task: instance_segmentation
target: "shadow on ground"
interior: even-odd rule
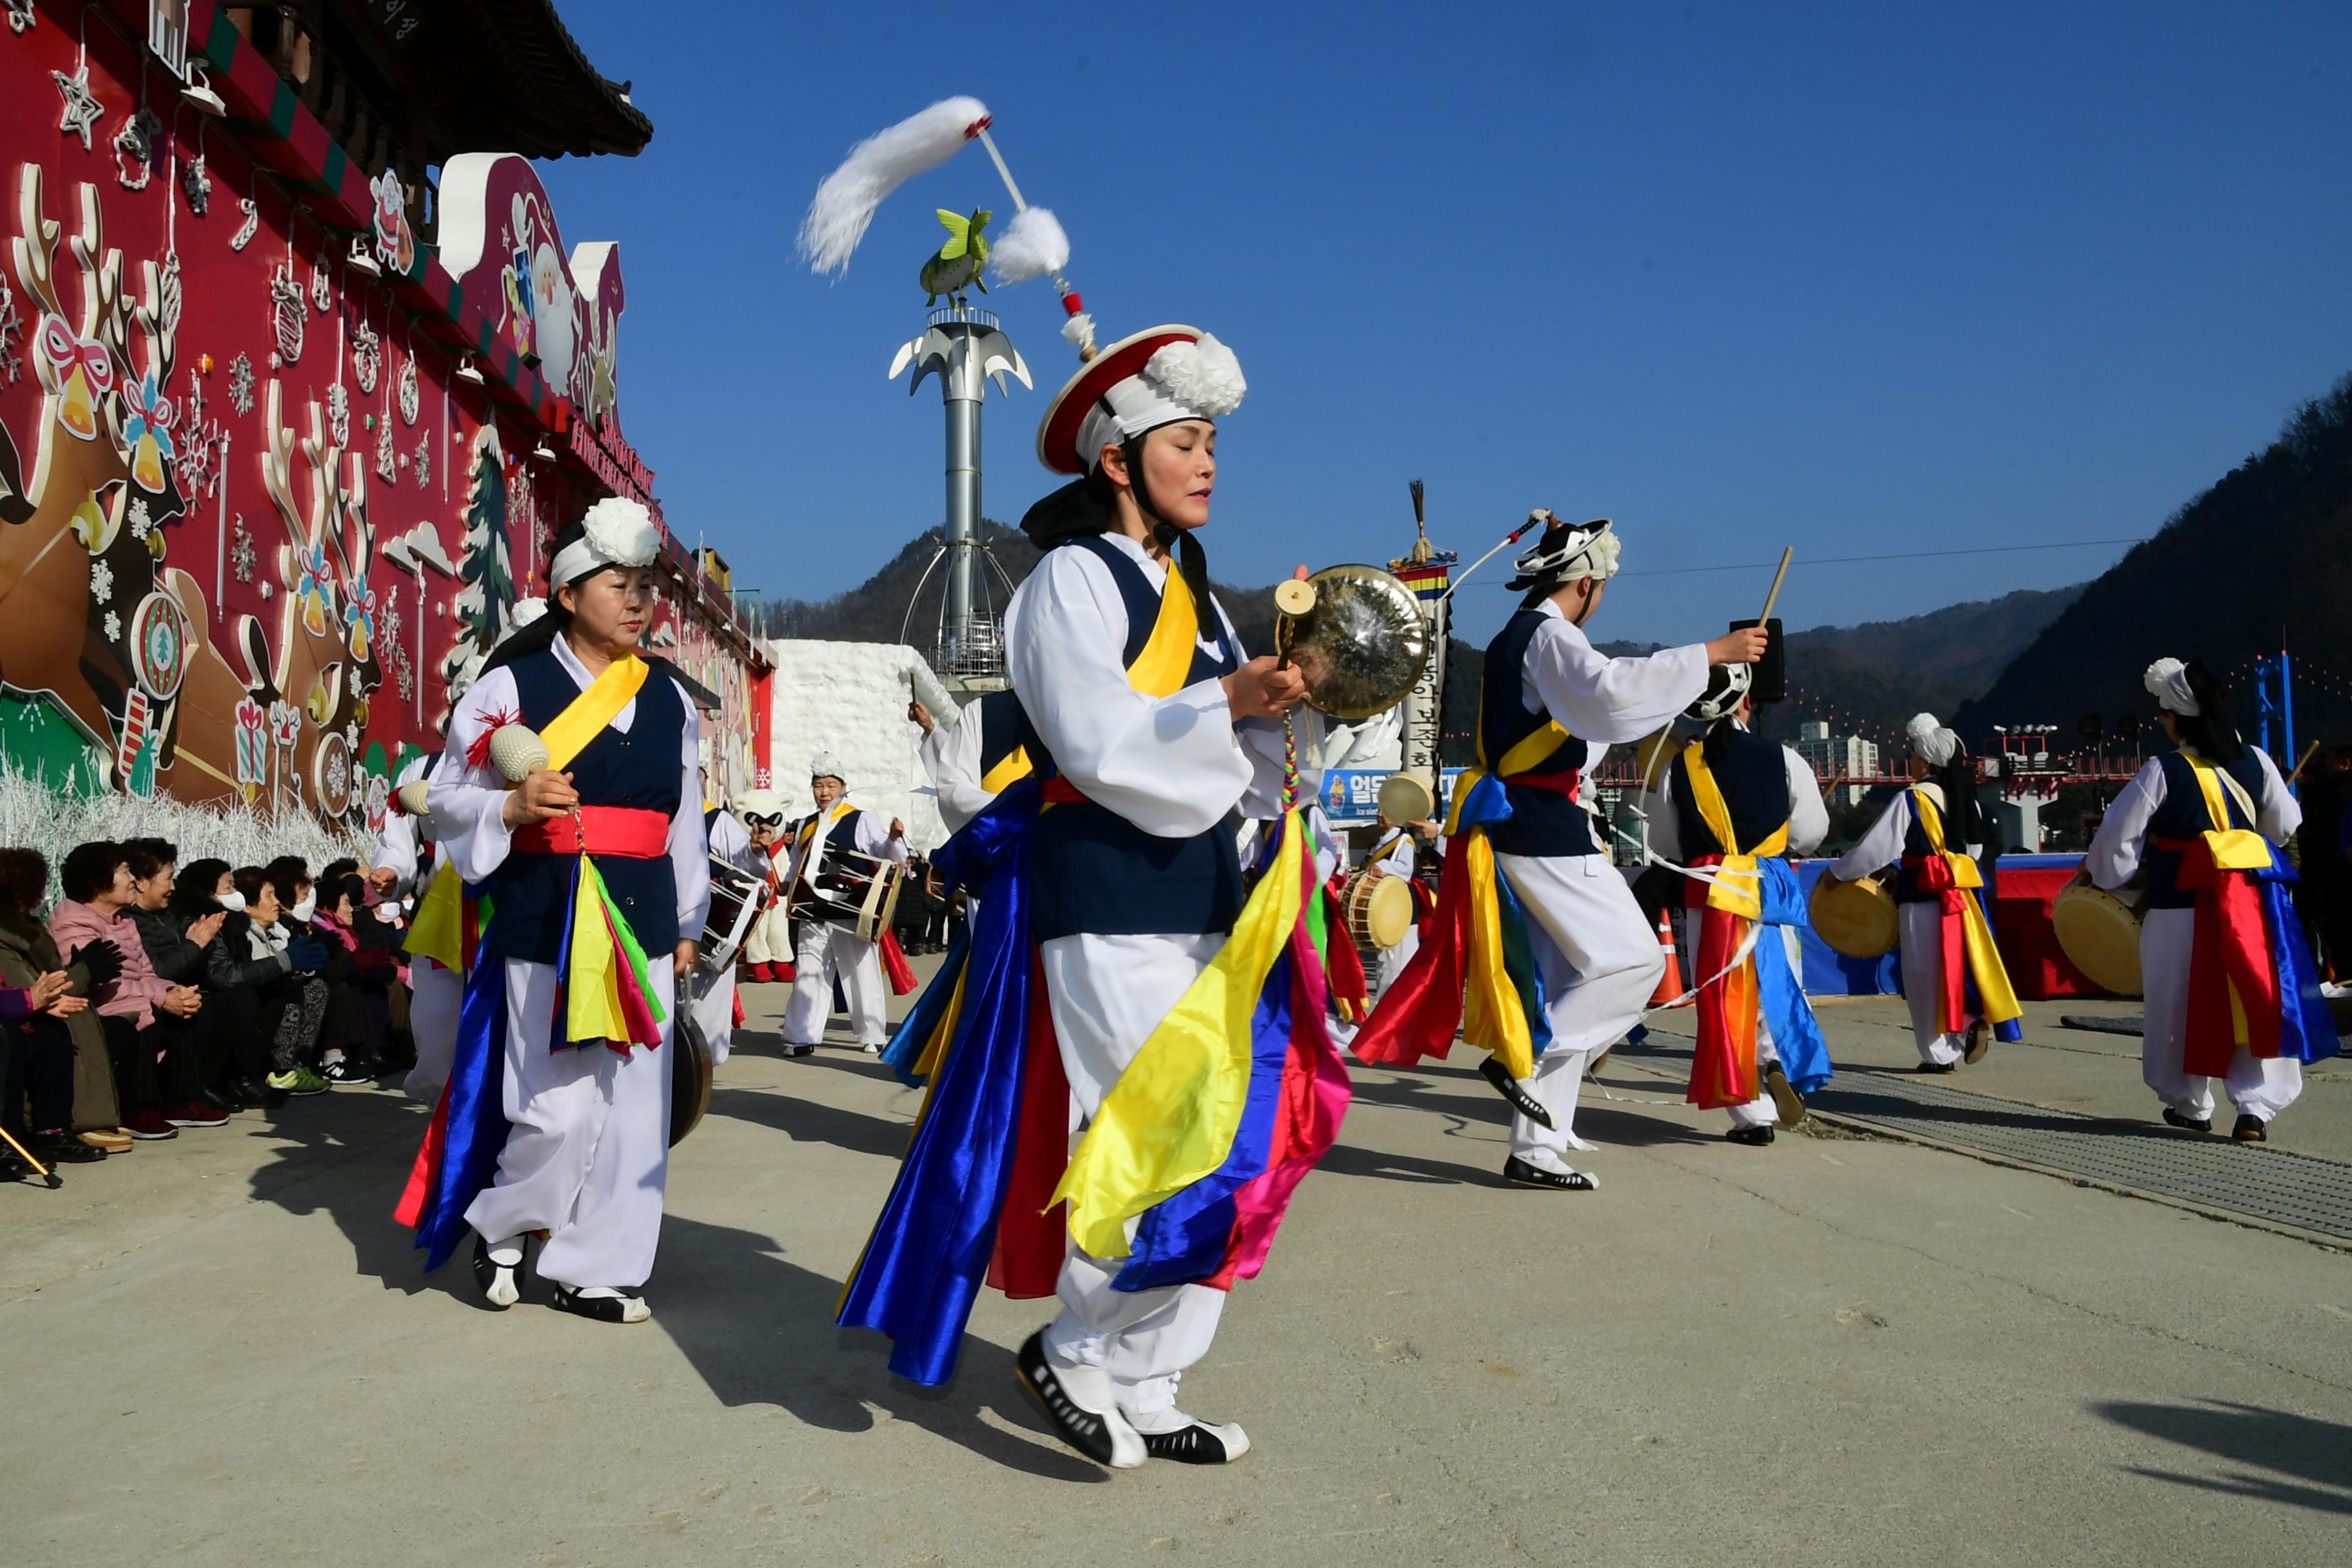
[[[2352,1514],[2352,1426],[2229,1402],[2210,1401],[2194,1404],[2100,1403],[2092,1408],[2116,1425],[2203,1452],[2239,1468],[2198,1475],[2133,1466],[2134,1474],[2192,1488],[2338,1514]]]

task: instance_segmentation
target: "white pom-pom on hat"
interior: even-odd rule
[[[1062,270],[1068,265],[1071,244],[1054,213],[1044,207],[1030,207],[1017,213],[992,249],[992,268],[999,285],[1009,285]]]
[[[2183,660],[2168,657],[2154,661],[2144,673],[2144,685],[2163,709],[2183,717],[2199,717],[2202,710],[2189,683]]]
[[[1921,711],[1907,721],[1905,731],[1907,744],[1911,752],[1932,765],[1940,767],[1948,763],[1959,752],[1960,742],[1956,732],[1942,726],[1933,714]]]
[[[620,497],[605,497],[590,506],[582,520],[586,538],[600,557],[614,564],[639,567],[650,564],[658,550],[661,534],[647,508],[635,500]]]
[[[1196,342],[1171,342],[1156,351],[1147,364],[1142,376],[1160,388],[1169,399],[1211,417],[1220,417],[1237,410],[1246,391],[1246,383],[1236,355],[1213,334],[1203,332]]]
[[[846,780],[842,763],[834,753],[819,753],[813,759],[810,767],[810,778],[832,777],[842,782],[845,788]]]

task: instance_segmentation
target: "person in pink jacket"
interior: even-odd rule
[[[51,937],[68,962],[92,946],[112,949],[121,967],[113,978],[93,988],[91,997],[105,1030],[125,1127],[135,1139],[173,1138],[181,1126],[219,1126],[227,1118],[195,1099],[202,1070],[200,1039],[192,1026],[201,1006],[201,994],[193,986],[173,984],[156,974],[127,910],[136,898],[137,887],[123,848],[102,841],[79,845],[68,854],[58,870],[64,896],[47,920]]]

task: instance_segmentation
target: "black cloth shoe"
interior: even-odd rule
[[[1992,1039],[1990,1026],[1982,1019],[1970,1023],[1965,1040],[1963,1061],[1970,1066],[1979,1063],[1987,1053]]]
[[[1516,1112],[1547,1130],[1553,1130],[1554,1124],[1549,1112],[1528,1094],[1517,1079],[1514,1079],[1496,1057],[1489,1054],[1478,1070],[1483,1078],[1511,1105]]]
[[[2174,1127],[2199,1133],[2210,1133],[2211,1125],[2210,1118],[2204,1119],[2192,1118],[2172,1107],[2168,1106],[2163,1109],[2162,1117],[2165,1122]]]
[[[1192,1417],[1188,1425],[1167,1432],[1145,1432],[1140,1435],[1149,1458],[1197,1465],[1230,1464],[1249,1451],[1251,1444],[1241,1427],[1231,1424],[1211,1424]]]
[[[1130,1468],[1141,1465],[1147,1455],[1144,1440],[1115,1408],[1108,1414],[1089,1410],[1075,1402],[1045,1352],[1041,1330],[1030,1336],[1016,1355],[1016,1376],[1046,1418],[1055,1436],[1083,1457],[1113,1468]]]
[[[473,1272],[487,1304],[495,1310],[505,1310],[519,1301],[520,1280],[528,1254],[511,1266],[500,1266],[491,1258],[487,1240],[478,1235],[472,1259]]]
[[[1913,1068],[1916,1073],[1935,1075],[1948,1075],[1957,1071],[1958,1063],[1938,1063],[1927,1061],[1921,1061]]]
[[[787,1042],[784,1054],[789,1058],[797,1058],[812,1055],[817,1047],[813,1044],[808,1044]]]
[[[1775,1129],[1769,1124],[1735,1127],[1726,1131],[1725,1137],[1728,1142],[1748,1146],[1766,1146],[1775,1142]]]
[[[247,1108],[245,1102],[236,1093],[208,1089],[204,1089],[199,1095],[201,1101],[226,1114],[235,1114],[242,1111]]]
[[[617,1324],[640,1322],[650,1320],[650,1309],[640,1295],[626,1293],[616,1296],[583,1296],[572,1288],[559,1283],[554,1286],[551,1302],[557,1310],[604,1322]]]
[[[1507,1159],[1503,1173],[1507,1182],[1519,1185],[1569,1191],[1597,1191],[1597,1183],[1591,1175],[1579,1172],[1561,1173],[1538,1168],[1515,1156]]]
[[[107,1151],[85,1143],[69,1133],[35,1134],[29,1141],[30,1151],[44,1165],[54,1166],[68,1163],[91,1163],[102,1162],[107,1156]]]
[[[2266,1142],[2266,1123],[2263,1118],[2250,1113],[2243,1113],[2239,1116],[2233,1128],[2232,1138],[2237,1142],[2257,1143]]]

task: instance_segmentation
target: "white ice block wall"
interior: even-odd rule
[[[906,716],[910,695],[919,696],[940,725],[953,723],[958,707],[916,650],[904,645],[775,639],[767,644],[775,672],[772,684],[771,752],[773,785],[798,816],[814,808],[808,788],[810,762],[821,752],[831,752],[842,761],[852,804],[903,820],[912,847],[927,851],[944,842],[947,836],[917,752],[921,734]]]

